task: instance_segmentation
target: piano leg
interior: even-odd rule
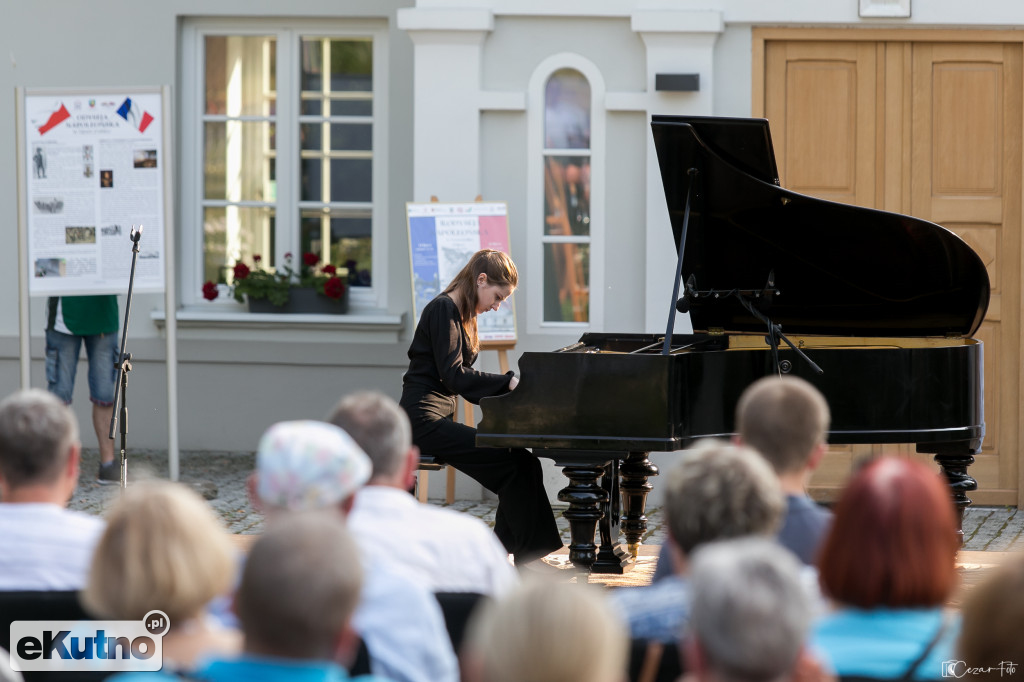
[[[605,516],[604,506],[609,500],[608,493],[596,482],[605,472],[605,463],[600,464],[576,462],[563,465],[563,473],[569,480],[569,485],[558,493],[558,500],[569,503],[569,508],[563,512],[563,517],[569,521],[571,537],[569,548],[569,558],[576,570],[589,573],[597,558],[597,548],[595,541],[597,523]]]
[[[601,544],[591,572],[606,574],[622,574],[632,569],[634,564],[632,555],[618,543],[618,539],[620,531],[621,503],[619,480],[620,476],[620,460],[616,458],[609,462],[602,480],[602,487],[608,496],[605,505],[605,513],[599,523]]]
[[[950,453],[935,454],[934,459],[940,466],[950,487],[957,515],[957,532],[962,546],[963,536],[962,526],[964,511],[972,502],[966,493],[977,489],[978,485],[976,480],[967,473],[968,466],[976,461],[970,452]]]
[[[645,452],[630,452],[621,466],[621,488],[624,512],[622,527],[630,554],[635,558],[638,554],[640,542],[647,530],[647,518],[645,514],[646,499],[653,486],[648,482],[648,478],[659,474],[658,468],[650,462]]]

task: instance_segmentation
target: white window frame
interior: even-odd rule
[[[386,21],[370,19],[264,20],[235,18],[227,20],[186,20],[183,27],[179,119],[181,123],[180,167],[181,217],[181,303],[186,308],[237,312],[241,307],[225,294],[213,302],[206,301],[201,295],[203,252],[204,164],[203,113],[205,105],[205,36],[210,35],[274,35],[277,41],[277,96],[276,127],[277,189],[274,203],[277,234],[291,237],[278,239],[275,247],[275,263],[282,264],[285,252],[300,255],[300,217],[299,88],[300,38],[304,36],[323,38],[371,38],[373,42],[372,185],[371,198],[372,282],[370,287],[351,287],[349,295],[350,311],[387,309],[388,296],[388,118],[389,66],[388,30]]]
[[[604,322],[606,158],[605,140],[606,122],[605,98],[606,88],[602,74],[594,63],[575,53],[559,53],[544,60],[534,69],[528,84],[527,138],[528,157],[527,166],[527,265],[531,283],[526,289],[529,314],[526,328],[530,334],[561,334],[603,330]],[[546,243],[569,242],[587,242],[586,237],[545,235],[544,224],[545,215],[544,184],[546,84],[551,76],[561,69],[575,69],[588,81],[591,91],[590,114],[590,250],[588,322],[544,321],[544,249]],[[573,150],[566,150],[568,156]]]

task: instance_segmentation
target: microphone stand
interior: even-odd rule
[[[120,404],[120,486],[122,493],[126,487],[127,481],[127,457],[126,450],[127,416],[126,394],[127,386],[127,375],[132,369],[131,362],[132,358],[131,354],[125,352],[126,337],[129,322],[136,265],[139,252],[139,243],[143,226],[136,231],[133,224],[130,234],[130,238],[133,244],[131,269],[118,360],[115,364],[118,370],[118,376],[115,385],[115,390],[112,414],[108,437],[114,440],[119,417],[117,408]]]

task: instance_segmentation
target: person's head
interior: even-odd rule
[[[286,514],[267,529],[251,548],[235,597],[234,606],[244,638],[244,649],[251,654],[303,660],[333,660],[338,652],[346,653],[353,643],[349,622],[358,602],[362,580],[358,549],[338,516],[327,511]]]
[[[16,392],[0,402],[0,501],[6,502],[19,500],[19,492],[31,489],[45,491],[54,502],[65,505],[77,483],[80,446],[77,420],[69,408],[51,393],[38,389],[29,389]]]
[[[786,505],[777,477],[765,460],[751,449],[719,441],[703,441],[684,453],[683,458],[667,472],[665,484],[665,507],[672,543],[686,557],[700,545],[714,540],[760,534],[769,535],[777,530]]]
[[[887,607],[903,608],[932,607],[944,604],[956,583],[955,554],[959,546],[955,513],[950,492],[936,471],[922,463],[905,458],[883,457],[872,461],[855,473],[845,488],[835,508],[833,524],[819,555],[819,576],[824,595],[838,602],[860,608]]]
[[[686,646],[688,665],[698,673],[698,679],[713,679],[717,682],[766,682],[788,679],[796,666],[812,620],[812,603],[800,579],[801,565],[790,552],[768,538],[742,538],[707,544],[696,552],[690,576],[693,597]]]
[[[484,603],[472,617],[468,627],[467,641],[463,649],[463,664],[467,679],[477,682],[618,682],[624,679],[627,657],[628,631],[607,603],[604,594],[586,586],[538,580],[525,582],[496,601]]]
[[[804,470],[813,459],[815,464],[824,452],[830,421],[830,412],[826,400],[816,388],[805,380],[791,376],[782,377],[770,376],[755,381],[742,394],[736,409],[736,426],[740,441],[756,450],[768,460],[779,474],[795,473]]]
[[[1004,662],[1024,662],[1024,639],[1019,635],[1024,629],[1024,556],[1015,554],[977,585],[970,590],[962,606],[962,626],[958,644],[958,658],[972,668],[987,669],[988,674],[981,674],[981,679],[994,680],[1003,677],[1004,669],[1000,666]]]
[[[474,352],[478,349],[476,315],[490,310],[497,310],[502,302],[509,297],[518,286],[518,272],[514,263],[508,255],[500,251],[489,249],[484,249],[475,253],[468,262],[443,291],[457,294],[460,316],[464,327],[472,343]]]
[[[407,415],[393,399],[377,391],[360,391],[342,398],[329,415],[328,421],[347,432],[369,457],[372,467],[370,483],[381,484],[389,482],[404,489],[411,488],[418,453],[412,444],[411,426]]]
[[[229,591],[236,569],[234,550],[224,528],[207,503],[197,494],[183,485],[166,481],[153,480],[136,483],[127,488],[108,514],[106,528],[95,549],[87,584],[83,593],[83,602],[88,610],[103,619],[140,620],[150,611],[158,609],[167,614],[172,628],[199,615],[210,600]]]
[[[270,516],[281,510],[296,511],[310,511],[333,508],[349,511],[354,493],[370,478],[371,464],[365,453],[345,431],[335,425],[324,422],[305,420],[276,423],[266,431],[258,444],[255,473],[249,480],[249,492],[254,504]]]

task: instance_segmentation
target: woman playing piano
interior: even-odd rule
[[[477,315],[497,308],[511,295],[518,283],[518,273],[512,260],[504,253],[493,250],[481,250],[475,254],[443,292],[424,307],[408,352],[410,363],[403,380],[403,393],[400,403],[410,416],[414,442],[421,452],[470,476],[498,496],[494,532],[520,566],[561,548],[562,543],[544,487],[540,462],[528,450],[479,447],[475,444],[476,429],[454,421],[457,395],[475,404],[480,398],[507,393],[519,383],[513,373],[493,374],[471,369],[478,353]]]

